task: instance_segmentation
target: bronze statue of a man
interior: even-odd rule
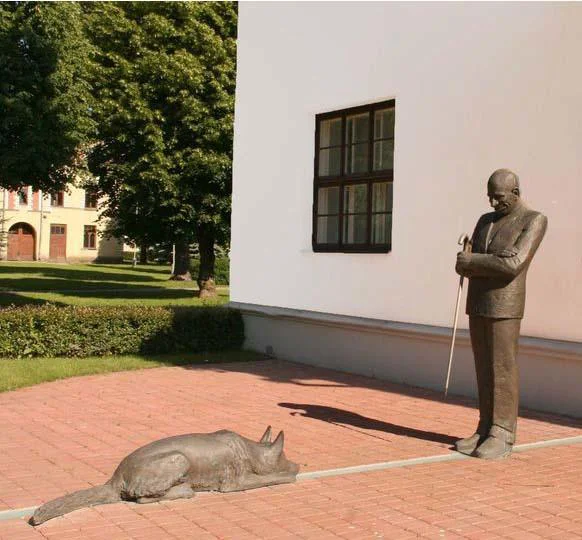
[[[472,238],[472,252],[462,252],[457,254],[456,273],[469,278],[467,309],[478,384],[479,422],[475,434],[456,443],[457,450],[462,453],[486,459],[504,458],[510,454],[515,440],[518,406],[518,370],[516,360],[521,319],[524,314],[526,274],[532,259],[546,231],[547,217],[527,207],[520,198],[519,180],[516,174],[506,169],[499,169],[492,174],[488,181],[488,198],[494,211],[481,216],[476,225]]]

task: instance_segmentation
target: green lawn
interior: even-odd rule
[[[186,366],[195,364],[202,365],[213,363],[240,362],[266,359],[264,355],[248,351],[224,351],[209,353],[188,353],[170,355],[93,357],[80,359],[76,358],[42,358],[10,360],[0,360],[0,392],[12,390],[45,382],[77,376],[168,366]]]
[[[63,264],[0,262],[0,305],[44,304],[48,302],[57,304],[110,305],[128,304],[157,305],[181,305],[222,304],[228,302],[229,296],[228,287],[219,287],[218,299],[202,301],[197,298],[197,286],[195,282],[169,281],[170,269],[168,265],[147,265],[134,268],[129,264]]]
[[[229,298],[228,287],[218,287],[218,299],[201,301],[197,296],[197,286],[195,282],[178,282],[169,280],[170,268],[166,265],[150,265],[133,267],[129,264],[63,264],[2,262],[0,264],[0,306],[51,303],[59,305],[77,304],[88,305],[114,305],[125,304],[190,306],[227,303]],[[116,356],[83,358],[42,358],[10,360],[0,360],[0,392],[49,381],[76,376],[157,367],[167,365],[185,366],[195,364],[257,360],[265,357],[245,350],[213,353],[196,353],[165,355]]]

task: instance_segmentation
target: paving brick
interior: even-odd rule
[[[450,454],[453,441],[472,432],[477,416],[473,401],[452,396],[445,403],[439,393],[276,360],[252,363],[184,368],[175,367],[86,377],[53,382],[0,395],[0,510],[36,505],[67,492],[104,483],[124,456],[151,440],[180,433],[232,429],[248,437],[258,439],[267,424],[286,432],[286,454],[308,471],[427,456]],[[121,503],[81,510],[32,529],[22,520],[0,521],[0,540],[76,539],[137,540],[176,538],[184,539],[329,538],[472,538],[476,540],[499,538],[582,538],[582,447],[573,445],[529,451],[500,462],[467,461],[438,463],[313,480],[239,493],[198,495],[194,499],[147,505]],[[519,443],[582,435],[582,420],[523,410],[519,422]]]

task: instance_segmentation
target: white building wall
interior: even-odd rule
[[[582,341],[582,150],[582,69],[582,4],[550,3],[240,3],[231,256],[231,297],[232,301],[440,326],[450,326],[458,279],[453,269],[459,233],[471,232],[479,215],[487,211],[486,181],[492,170],[508,166],[520,175],[525,202],[549,216],[549,230],[529,272],[527,305],[521,335]],[[313,253],[311,248],[315,114],[384,100],[396,98],[393,237],[391,254],[345,254]],[[468,326],[464,315],[460,326]]]

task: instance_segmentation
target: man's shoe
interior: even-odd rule
[[[483,443],[478,446],[473,455],[478,458],[483,459],[502,459],[507,457],[511,454],[513,445],[499,438],[490,435]]]
[[[481,436],[478,432],[469,437],[459,440],[455,443],[455,447],[457,451],[463,454],[467,455],[471,455],[475,451],[479,444],[483,441],[485,437]]]

